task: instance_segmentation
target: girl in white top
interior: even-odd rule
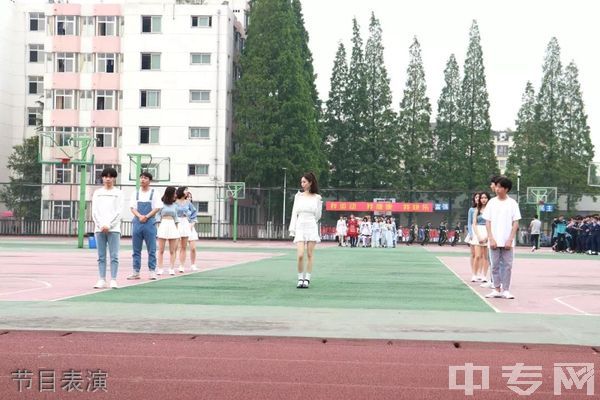
[[[345,242],[344,239],[346,235],[347,231],[346,221],[345,220],[343,216],[340,216],[339,220],[337,221],[336,230],[336,234],[338,237],[339,246],[345,246]]]
[[[289,229],[290,236],[294,236],[294,241],[297,245],[297,257],[298,277],[297,288],[308,288],[310,283],[313,266],[313,255],[315,246],[320,240],[318,221],[320,220],[322,212],[322,199],[319,193],[317,180],[315,176],[311,171],[303,175],[301,179],[302,192],[300,192],[295,195],[291,218]],[[306,272],[304,268],[304,255],[306,251],[307,259]]]

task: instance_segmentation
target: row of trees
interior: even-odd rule
[[[315,87],[312,60],[299,0],[254,0],[251,5],[247,43],[241,62],[242,76],[237,85],[235,108],[236,129],[233,171],[238,179],[244,179],[249,185],[280,186],[283,167],[296,178],[304,170],[313,170],[330,186],[338,188],[401,188],[408,191],[429,190],[470,191],[481,187],[490,174],[498,172],[491,130],[488,93],[479,29],[475,20],[470,28],[467,52],[462,73],[454,55],[450,55],[444,71],[445,85],[438,99],[437,115],[433,121],[430,101],[426,94],[426,83],[419,41],[415,37],[409,49],[410,57],[403,94],[398,113],[393,109],[390,82],[385,66],[381,24],[373,13],[370,18],[368,39],[364,45],[358,22],[354,18],[350,51],[340,42],[335,57],[327,103],[322,108]],[[586,183],[585,170],[594,155],[574,62],[562,70],[557,40],[551,39],[543,66],[544,76],[538,96],[528,82],[518,120],[514,148],[511,152],[508,171],[515,176],[520,169],[523,184],[530,186],[558,186],[566,192],[582,191]]]

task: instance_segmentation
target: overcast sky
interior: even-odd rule
[[[427,94],[433,107],[432,120],[437,116],[437,102],[444,84],[443,73],[450,54],[454,53],[462,71],[467,50],[469,30],[473,19],[478,20],[490,103],[490,115],[493,130],[513,129],[526,82],[530,80],[538,92],[541,82],[543,61],[547,45],[552,37],[556,37],[561,48],[561,59],[564,67],[573,59],[577,66],[592,138],[596,151],[595,160],[600,160],[600,60],[598,44],[600,37],[600,22],[593,6],[594,0],[506,0],[499,2],[480,0],[418,0],[406,1],[384,0],[302,0],[306,28],[309,32],[319,93],[322,100],[328,97],[330,76],[338,43],[343,41],[349,57],[351,50],[352,18],[356,17],[363,33],[363,42],[367,41],[369,19],[372,10],[381,22],[385,49],[385,63],[391,82],[394,106],[397,111],[405,87],[408,62],[408,49],[415,35],[419,40],[426,74]]]

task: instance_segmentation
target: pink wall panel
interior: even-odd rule
[[[50,118],[51,122],[51,126],[79,126],[79,114],[78,110],[52,110]]]
[[[52,7],[52,13],[55,15],[81,15],[81,4],[69,3],[62,3],[58,4],[54,4]]]
[[[92,75],[92,89],[97,90],[120,90],[120,74],[114,73],[96,73]]]
[[[121,38],[118,36],[94,36],[92,40],[92,46],[93,52],[98,53],[121,53]]]
[[[91,125],[95,127],[111,127],[120,126],[119,115],[119,111],[113,110],[93,110],[91,116]]]
[[[80,89],[80,75],[77,73],[53,73],[52,76],[52,89]]]
[[[52,51],[57,52],[80,52],[81,46],[81,36],[62,36],[56,35],[52,37]]]
[[[95,157],[95,164],[119,164],[119,152],[118,148],[99,147],[95,147],[93,150]]]
[[[118,16],[122,15],[122,9],[120,4],[98,4],[94,5],[94,15],[99,16]]]

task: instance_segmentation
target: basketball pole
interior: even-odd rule
[[[78,248],[84,248],[85,217],[86,203],[87,175],[87,152],[90,150],[89,147],[91,143],[91,138],[87,136],[83,136],[76,139],[81,142],[81,146],[82,150],[79,159],[80,157],[81,164],[79,164],[80,170],[79,198],[78,233]]]

